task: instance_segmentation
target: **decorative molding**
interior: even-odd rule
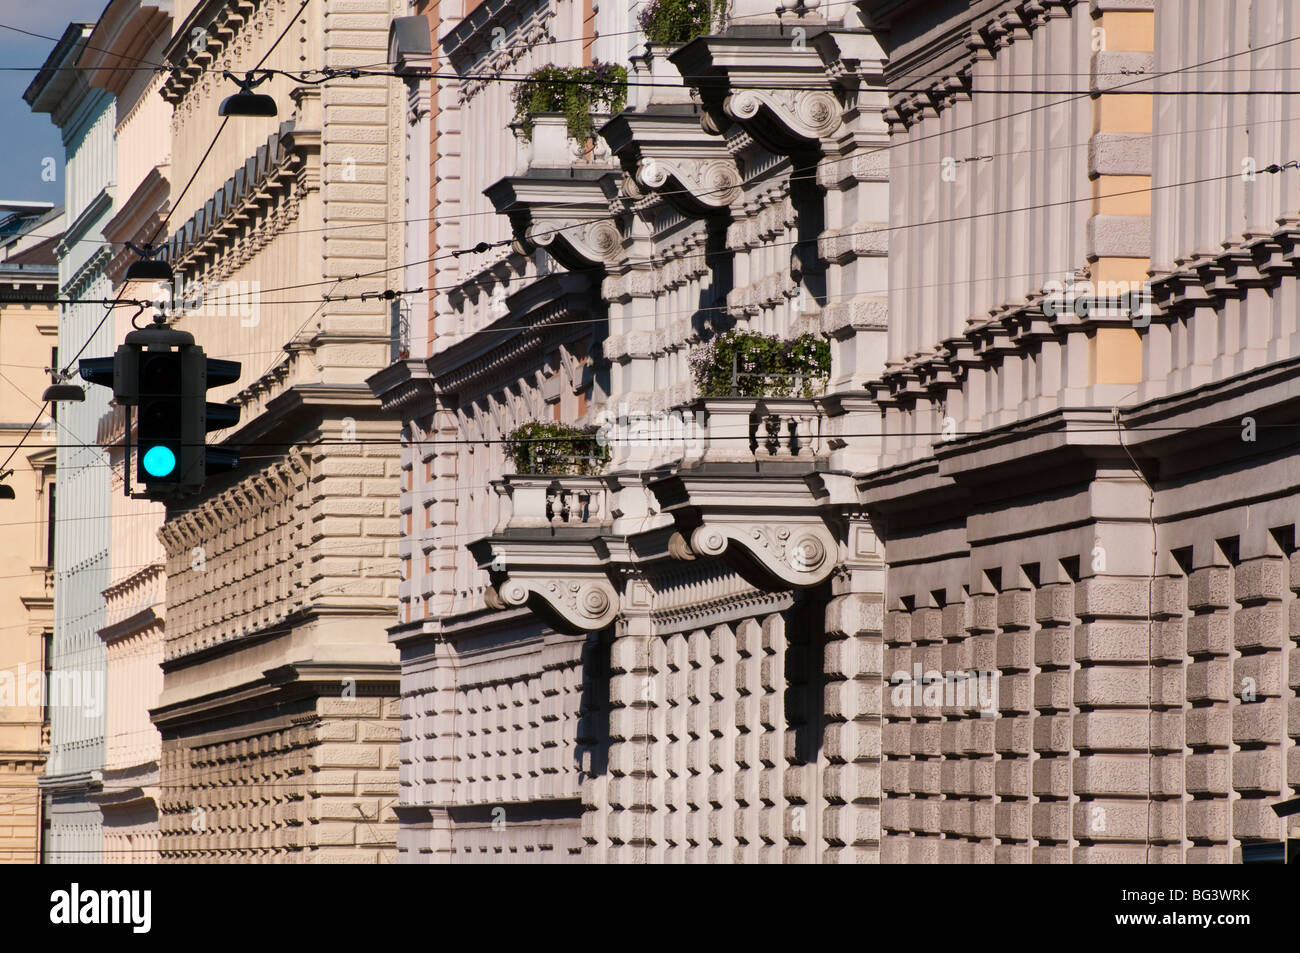
[[[562,575],[558,578],[512,574],[503,584],[488,589],[487,602],[490,607],[498,609],[527,606],[545,617],[559,631],[572,632],[597,631],[611,624],[619,611],[619,595],[607,578],[594,576],[578,578]]]
[[[746,89],[730,94],[724,101],[724,110],[735,120],[742,123],[757,119],[761,108],[766,107],[794,136],[813,141],[832,136],[842,125],[840,105],[833,94],[827,90]]]

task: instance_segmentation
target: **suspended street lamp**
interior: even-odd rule
[[[229,71],[223,71],[223,77],[234,82],[240,87],[240,91],[226,98],[219,107],[219,116],[273,117],[277,115],[277,106],[272,96],[251,92],[273,75],[268,71],[264,71],[259,78],[250,70],[242,81]]]
[[[142,249],[127,241],[126,246],[141,258],[129,266],[124,277],[124,281],[165,282],[169,284],[173,281],[174,275],[170,266],[166,261],[155,257],[163,251],[162,247],[155,248],[147,243]]]
[[[80,386],[70,383],[54,383],[45,389],[42,395],[43,402],[85,402],[85,392]]]

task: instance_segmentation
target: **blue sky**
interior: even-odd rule
[[[63,203],[63,155],[60,135],[47,114],[33,114],[21,96],[69,23],[73,21],[95,22],[108,0],[0,0],[0,68],[0,122],[0,199]],[[58,180],[54,182],[41,181],[42,158],[53,156],[57,162]],[[26,35],[4,27],[14,27],[52,38],[46,39]]]

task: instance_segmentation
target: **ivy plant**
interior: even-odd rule
[[[690,352],[689,363],[700,397],[812,397],[824,392],[830,373],[830,349],[828,341],[819,335],[809,333],[790,340],[757,332],[731,329],[699,344]]]
[[[526,139],[531,140],[534,116],[541,113],[561,113],[565,116],[569,135],[580,142],[585,142],[594,136],[592,113],[597,112],[616,114],[624,108],[627,95],[627,73],[624,66],[596,61],[590,66],[575,67],[543,66],[535,69],[514,88],[515,121],[520,122]]]
[[[707,35],[715,28],[720,28],[726,10],[726,0],[649,0],[639,15],[639,24],[649,43],[664,45],[681,45],[701,35]]]
[[[507,435],[504,441],[504,449],[517,474],[578,475],[593,475],[598,473],[610,459],[610,448],[598,443],[596,426],[579,427],[552,421],[531,421],[517,427]]]

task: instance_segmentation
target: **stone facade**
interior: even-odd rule
[[[98,632],[106,658],[105,715],[105,758],[102,789],[94,795],[102,816],[105,863],[155,863],[158,858],[158,765],[160,738],[148,715],[160,694],[166,581],[157,533],[165,514],[163,505],[127,496],[123,482],[125,409],[114,402],[99,423],[97,437],[110,462],[110,540],[104,623]],[[171,35],[170,4],[117,0],[105,7],[77,63],[90,84],[114,96],[116,169],[114,214],[103,229],[114,253],[104,269],[115,290],[125,298],[156,299],[155,288],[141,282],[125,282],[126,270],[137,257],[125,243],[141,247],[154,241],[168,211],[170,156],[168,128],[171,108],[160,96],[161,75],[133,68],[141,61],[158,62]],[[111,324],[117,342],[133,329],[131,308],[120,308]]]
[[[442,265],[429,357],[398,361],[370,381],[389,411],[402,417],[410,448],[403,458],[404,579],[394,642],[402,649],[403,730],[399,854],[406,861],[836,861],[874,858],[878,842],[881,634],[881,554],[844,471],[872,451],[835,435],[859,433],[869,404],[861,382],[884,366],[885,247],[855,240],[855,223],[887,220],[886,164],[870,155],[885,145],[879,46],[854,25],[800,10],[797,25],[817,42],[793,45],[769,9],[732,9],[736,29],[671,50],[626,41],[633,10],[598,8],[591,29],[570,5],[485,4],[455,19],[442,2],[433,46],[460,73],[526,72],[554,55],[562,65],[601,59],[631,66],[630,108],[608,119],[591,147],[567,139],[563,117],[534,116],[531,137],[510,137],[487,118],[509,109],[499,83],[443,84],[431,160],[441,188],[455,172],[460,193],[437,193],[431,210]],[[686,358],[710,336],[732,326],[791,338],[810,331],[832,340],[828,393],[820,399],[701,398]],[[516,426],[536,418],[603,426],[612,434],[630,418],[668,423],[651,439],[616,439],[603,477],[514,474],[501,444]],[[784,74],[803,88],[790,96],[758,93]],[[481,216],[483,192],[502,219]]]
[[[241,380],[212,393],[240,407],[239,425],[209,440],[243,449],[238,470],[209,480],[201,497],[169,502],[161,531],[167,584],[162,693],[151,715],[162,737],[159,765],[161,856],[164,861],[378,862],[392,858],[395,835],[397,657],[383,633],[396,604],[398,428],[383,419],[363,379],[390,359],[390,313],[375,295],[401,265],[400,181],[388,174],[401,157],[400,92],[380,76],[312,86],[279,74],[259,90],[276,98],[279,117],[216,119],[219,102],[236,90],[211,65],[241,73],[257,65],[284,70],[370,65],[385,60],[388,25],[402,5],[390,0],[313,0],[298,15],[298,0],[263,0],[236,5],[177,2],[164,57],[173,68],[160,85],[161,97],[172,106],[172,215],[165,253],[182,285],[205,293],[184,296],[176,326],[191,332],[210,357],[242,361]],[[223,126],[218,147],[202,162],[218,126]]]
[[[0,385],[0,430],[4,442],[15,448],[3,484],[13,490],[14,498],[0,503],[8,539],[0,555],[0,609],[5,621],[0,628],[0,863],[30,863],[39,861],[43,813],[38,781],[49,751],[48,699],[44,677],[53,636],[53,547],[51,518],[55,497],[55,447],[38,440],[19,447],[32,416],[28,394],[40,392],[50,379],[44,368],[57,342],[58,273],[54,247],[63,229],[63,211],[46,203],[0,202],[0,234],[4,235],[0,264],[0,336],[4,346],[6,370]]]
[[[1241,845],[1279,836],[1271,805],[1296,787],[1292,628],[1296,499],[1286,472],[1294,411],[1289,101],[1277,96],[1258,114],[1237,96],[1192,148],[1155,148],[1203,119],[1192,98],[1143,94],[1162,75],[1198,90],[1197,62],[1218,56],[1283,67],[1290,53],[1230,49],[1234,29],[1272,22],[1276,5],[1258,4],[1230,25],[1214,5],[1107,0],[953,5],[864,0],[834,22],[803,6],[776,16],[735,3],[722,27],[675,50],[609,47],[613,11],[597,10],[592,37],[566,4],[438,7],[431,53],[473,80],[441,86],[430,160],[440,183],[458,175],[459,194],[435,193],[428,211],[449,272],[438,282],[429,348],[370,379],[405,431],[401,610],[391,636],[402,652],[403,729],[399,853],[404,860],[959,862],[1237,862]],[[514,154],[499,127],[476,118],[502,109],[484,75],[533,68],[552,34],[564,63],[587,50],[631,66],[630,104],[586,144],[566,140],[564,119],[538,115]],[[827,394],[816,399],[700,397],[687,360],[714,332],[733,325],[789,337],[813,330],[833,345]],[[679,425],[615,443],[597,476],[513,473],[501,442],[529,418],[597,425],[656,412]],[[1150,299],[1137,314],[1074,301],[1132,291]],[[513,244],[478,213],[480,189],[509,222]],[[1200,24],[1215,24],[1213,51],[1194,45]]]
[[[1209,89],[1198,63],[1227,56],[1248,84],[1272,54],[1235,49],[1215,4],[1096,1],[993,5],[970,13],[963,54],[943,51],[954,23],[925,23],[923,4],[877,4],[880,25],[912,39],[893,51],[891,122],[895,196],[904,223],[927,219],[954,224],[901,229],[892,249],[904,261],[922,254],[957,279],[924,291],[903,280],[891,294],[891,315],[919,318],[891,324],[890,369],[872,386],[882,411],[883,470],[859,478],[860,492],[888,553],[885,674],[903,685],[919,674],[972,668],[1000,673],[995,719],[924,702],[885,709],[883,859],[888,861],[1111,862],[1236,862],[1243,844],[1278,838],[1283,829],[1269,805],[1292,794],[1297,777],[1292,628],[1297,500],[1288,467],[1296,334],[1288,312],[1296,278],[1285,262],[1296,200],[1281,169],[1256,173],[1245,140],[1280,157],[1258,160],[1260,169],[1290,157],[1290,102],[1279,96],[1257,113],[1225,100],[1213,123],[1184,96],[1142,95],[1177,74],[1178,89]],[[1054,307],[1080,296],[1107,297],[1127,288],[1147,287],[1153,303],[1142,312]],[[1060,98],[1028,65],[1048,61],[1089,78],[1092,95]],[[981,124],[981,90],[1003,85],[1045,90],[996,98],[1005,115]],[[1260,4],[1236,12],[1254,28],[1269,22],[1278,5]],[[932,163],[974,155],[945,179]],[[1209,48],[1190,44],[1188,31],[1217,37]],[[1046,199],[1046,211],[1014,212]]]
[[[54,616],[51,679],[67,686],[61,700],[51,706],[50,756],[40,783],[45,794],[49,828],[43,854],[44,862],[94,863],[102,859],[101,813],[91,796],[101,788],[104,759],[106,656],[98,633],[105,620],[104,590],[109,582],[110,516],[110,480],[107,456],[96,440],[100,422],[109,411],[107,391],[90,387],[84,401],[61,405],[57,425],[47,432],[57,440],[58,507],[55,527]],[[63,135],[66,228],[56,248],[61,296],[90,301],[111,299],[114,291],[107,270],[112,254],[102,234],[113,213],[113,184],[116,176],[115,103],[111,93],[89,85],[84,73],[74,68],[92,31],[92,24],[73,23],[68,27],[23,97],[35,111],[49,114]],[[65,306],[60,315],[58,348],[64,364],[85,345],[84,358],[108,356],[115,346],[113,322],[105,320],[102,304],[81,303]]]

